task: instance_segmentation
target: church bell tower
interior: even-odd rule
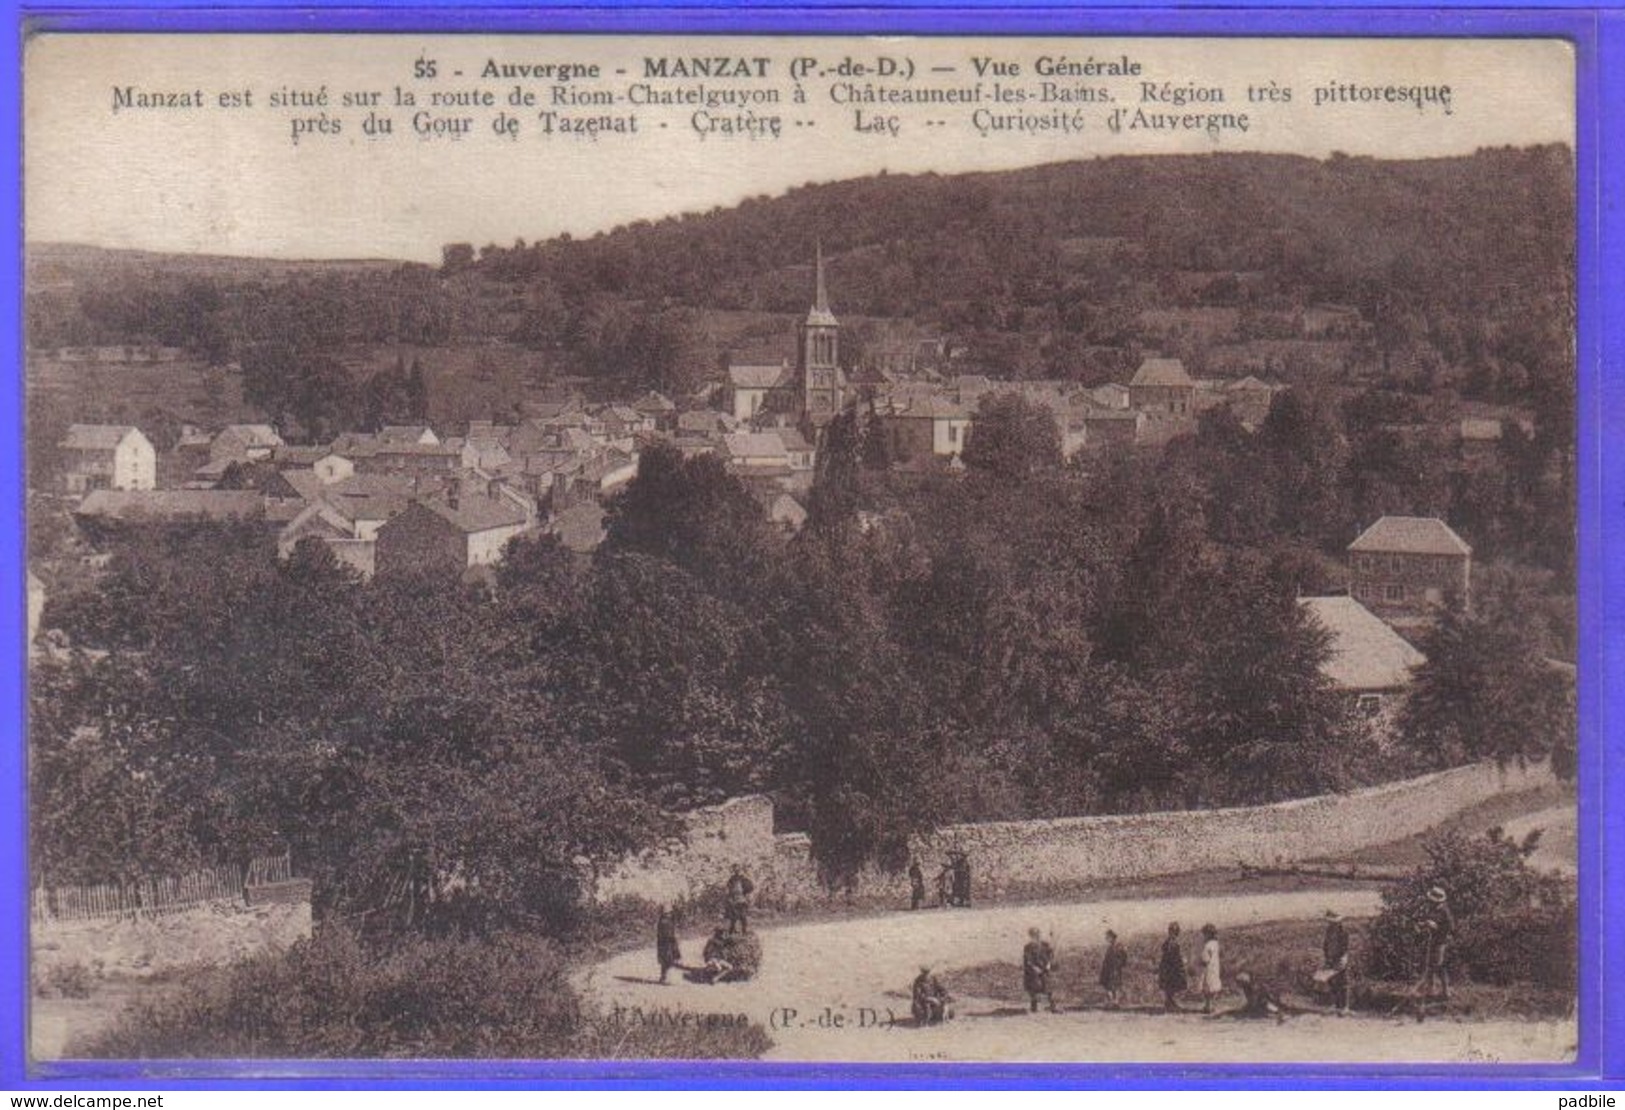
[[[829,307],[821,245],[817,247],[815,303],[798,330],[798,368],[803,394],[803,414],[815,429],[821,429],[840,412],[842,405],[842,378],[839,366],[839,323]]]

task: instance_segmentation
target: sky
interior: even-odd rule
[[[1244,150],[1415,158],[1469,153],[1478,147],[1574,141],[1573,49],[1559,40],[1423,39],[1393,40],[679,38],[284,35],[49,35],[30,39],[24,59],[24,202],[27,239],[127,248],[283,258],[398,258],[438,262],[442,244],[588,235],[636,220],[707,210],[806,184],[875,174],[993,170],[1110,155]],[[1140,75],[1056,76],[1057,87],[1105,90],[1112,104],[1028,103],[935,108],[835,103],[836,86],[975,86],[1040,92],[1039,60],[1126,59],[1139,64]],[[647,58],[768,58],[766,82],[727,77],[653,80],[662,89],[778,90],[781,103],[750,108],[758,124],[720,130],[742,112],[721,105],[696,123],[694,106],[650,108],[624,104],[629,86],[643,81]],[[624,98],[615,106],[550,105],[554,80],[479,76],[489,62],[518,66],[598,65],[601,79],[568,82],[570,89],[602,88]],[[1214,112],[1248,118],[1248,128],[1109,131],[1105,119],[1113,109],[1167,118]],[[638,134],[542,134],[541,110],[573,118],[638,115]],[[1404,100],[1348,103],[1335,90],[1351,85],[1377,90],[1450,87],[1450,112]],[[493,107],[393,108],[396,87],[414,94],[491,95]],[[469,132],[414,134],[411,121],[422,110],[441,122],[472,118]],[[1181,103],[1144,84],[1223,91],[1224,102]],[[326,107],[270,107],[274,93],[305,98],[326,89]],[[394,119],[391,138],[370,138],[360,126],[370,112]],[[170,102],[201,90],[206,107],[135,107],[138,97]],[[850,73],[887,62],[915,67],[912,79]],[[1022,68],[1017,76],[974,73],[976,56]],[[800,85],[807,102],[792,101],[794,59],[812,59]],[[500,111],[520,121],[518,137],[499,134],[491,124]],[[341,105],[344,94],[379,94],[377,109]],[[1291,102],[1251,99],[1273,81]],[[538,98],[530,107],[506,103],[516,87]],[[760,133],[762,119],[780,117],[780,138]],[[319,133],[321,118],[341,120],[339,135]],[[898,131],[870,130],[889,116],[898,116]],[[295,143],[293,119],[309,121]]]

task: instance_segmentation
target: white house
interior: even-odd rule
[[[129,490],[152,490],[156,488],[156,453],[152,444],[140,430],[132,426],[72,424],[60,446],[64,454],[66,490],[70,493],[81,494],[100,489]]]
[[[1354,699],[1360,711],[1369,718],[1388,715],[1412,681],[1412,671],[1426,661],[1423,655],[1356,599],[1347,595],[1299,598],[1299,605],[1330,635],[1330,653],[1320,671],[1340,691]]]

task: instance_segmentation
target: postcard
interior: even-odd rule
[[[1576,65],[1561,39],[39,33],[28,40],[23,65],[28,553],[31,1058],[44,1075],[80,1060],[658,1060],[1415,1063],[1570,1062],[1576,1053]]]

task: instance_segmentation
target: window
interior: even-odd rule
[[[1405,587],[1401,584],[1396,584],[1390,583],[1383,586],[1383,599],[1387,602],[1403,602],[1405,599]]]
[[[959,429],[957,425],[949,423],[947,427],[947,439],[950,444],[957,444],[959,437]]]
[[[1375,694],[1363,694],[1358,697],[1357,707],[1361,715],[1367,718],[1375,717],[1381,712],[1383,699],[1381,695]]]

